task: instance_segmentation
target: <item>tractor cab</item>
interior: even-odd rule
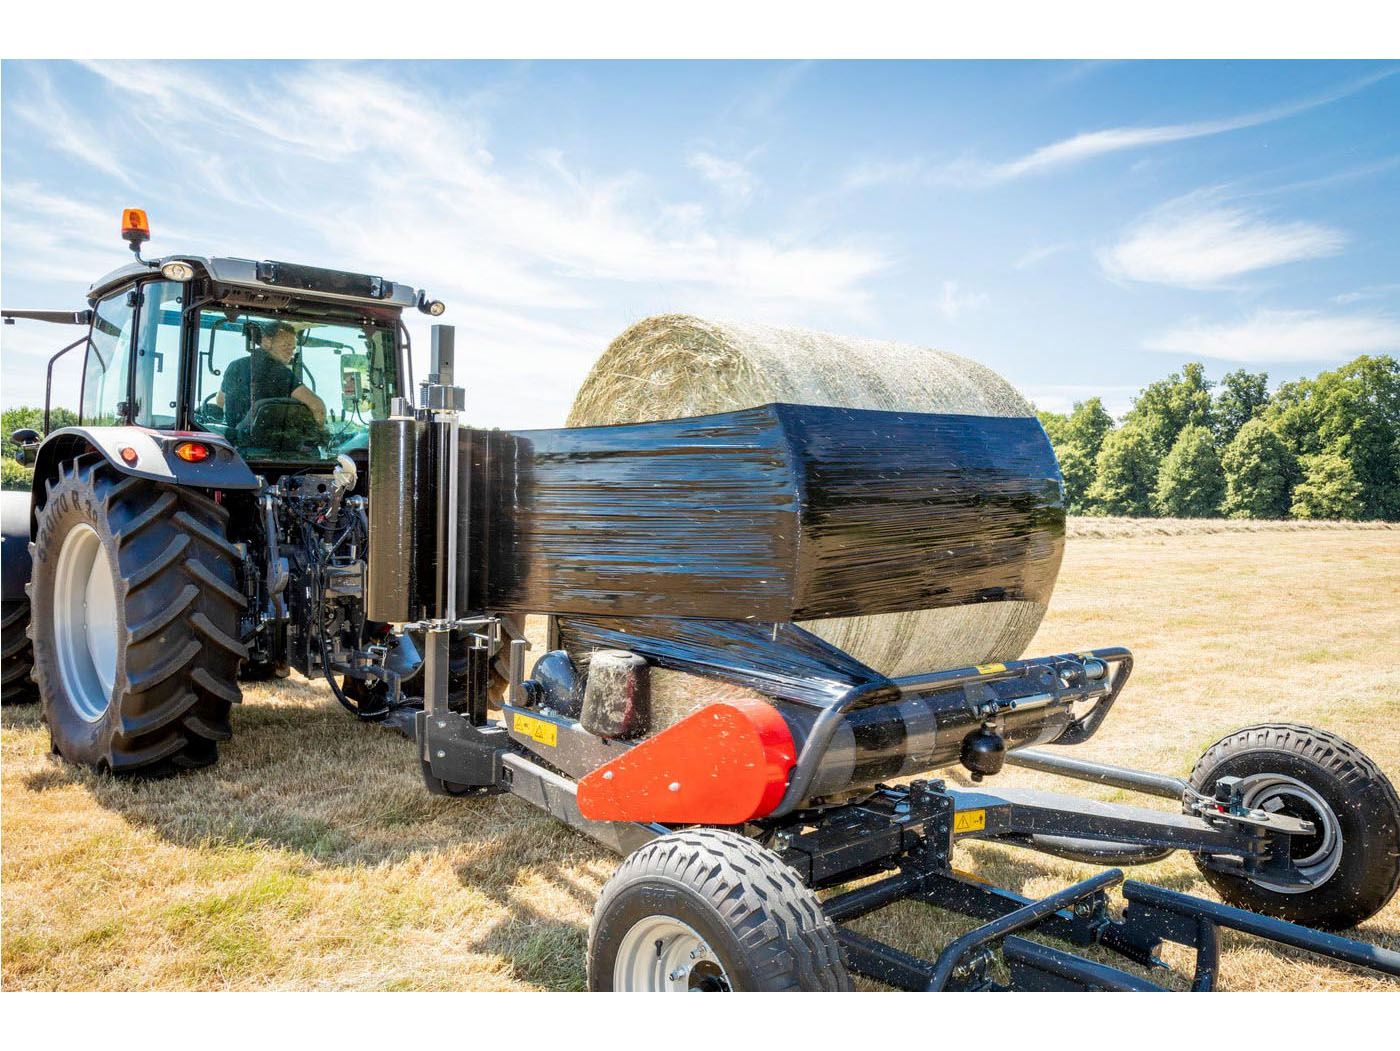
[[[409,307],[440,315],[444,306],[411,287],[375,276],[273,261],[179,255],[144,261],[138,251],[149,234],[144,213],[132,208],[124,214],[123,231],[137,258],[100,279],[88,289],[89,310],[72,313],[6,311],[7,316],[86,324],[89,332],[54,358],[77,348],[84,353],[79,426],[138,426],[160,431],[208,432],[224,439],[258,472],[276,475],[279,467],[299,470],[346,455],[362,461],[367,455],[369,421],[388,417],[394,397],[406,395],[412,384],[408,335],[400,316]]]

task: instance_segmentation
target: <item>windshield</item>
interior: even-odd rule
[[[199,312],[196,394],[198,424],[229,438],[246,458],[282,461],[318,461],[368,446],[369,421],[387,416],[392,399],[398,394],[394,331],[388,322],[369,319],[351,322],[240,312],[218,308]]]

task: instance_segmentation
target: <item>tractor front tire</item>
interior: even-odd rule
[[[27,597],[3,602],[3,616],[0,620],[0,639],[3,643],[3,691],[0,695],[0,702],[6,704],[29,703],[38,699],[38,690],[32,678],[33,648],[29,635],[30,607]]]
[[[116,774],[162,775],[214,764],[218,742],[230,738],[229,707],[240,700],[238,665],[248,654],[239,637],[239,618],[247,602],[237,586],[235,550],[226,538],[227,511],[202,491],[121,474],[95,453],[61,466],[58,478],[49,482],[33,546],[32,602],[35,673],[55,751],[73,763]]]
[[[1256,878],[1212,868],[1206,858],[1196,858],[1205,879],[1228,904],[1325,930],[1355,927],[1381,910],[1400,888],[1400,799],[1390,781],[1359,749],[1335,735],[1305,725],[1282,723],[1251,726],[1220,739],[1205,752],[1190,776],[1191,787],[1209,797],[1220,777],[1239,777],[1245,805],[1310,821],[1316,830],[1311,836],[1295,837],[1291,850],[1295,866],[1312,881],[1311,885],[1278,885]]]
[[[834,930],[815,895],[777,855],[738,833],[718,829],[698,828],[664,835],[642,846],[625,860],[599,896],[589,933],[587,967],[589,988],[596,991],[848,991],[852,986]]]

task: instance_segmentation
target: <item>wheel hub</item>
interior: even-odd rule
[[[618,991],[704,992],[731,991],[732,987],[725,969],[701,937],[687,924],[670,916],[652,916],[639,921],[624,935],[614,966],[614,989]]]
[[[111,564],[98,533],[86,523],[75,526],[65,537],[58,556],[53,599],[53,629],[58,668],[66,692],[76,713],[87,722],[99,721],[110,705],[116,673],[118,647],[115,586]]]
[[[1255,879],[1257,886],[1282,894],[1304,893],[1325,883],[1336,871],[1341,862],[1343,842],[1340,823],[1331,806],[1311,787],[1293,778],[1275,774],[1259,774],[1244,779],[1241,785],[1241,800],[1244,806],[1297,818],[1314,824],[1312,835],[1292,837],[1290,855],[1294,865],[1307,880],[1307,884],[1277,883]]]

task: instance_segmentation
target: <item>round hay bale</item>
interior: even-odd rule
[[[639,321],[615,340],[600,357],[579,390],[568,418],[568,426],[590,426],[649,421],[733,411],[776,402],[882,410],[1015,417],[1033,416],[1033,408],[1008,382],[986,367],[951,353],[909,345],[746,323],[714,322],[683,315],[665,315]],[[1040,603],[1005,601],[950,608],[808,621],[800,625],[882,673],[893,676],[1013,659],[1021,655],[1045,613]]]

